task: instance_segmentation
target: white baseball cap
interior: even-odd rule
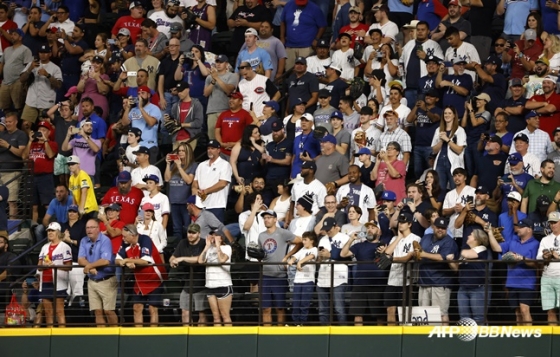
[[[50,230],[54,230],[61,231],[61,225],[59,223],[55,222],[51,222],[48,226],[46,230],[48,231]]]
[[[519,202],[523,201],[520,193],[516,191],[511,191],[507,196],[508,199],[513,199]]]
[[[75,155],[70,155],[67,160],[67,164],[80,164],[81,162],[79,157]]]

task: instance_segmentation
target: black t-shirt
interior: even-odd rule
[[[331,98],[330,103],[330,105],[334,107],[334,108],[338,108],[339,106],[339,102],[341,97],[345,96],[345,91],[348,86],[348,84],[343,80],[339,78],[334,81],[327,84],[325,88],[325,89],[329,90]]]
[[[307,72],[298,79],[295,73],[294,73],[287,79],[285,87],[287,91],[289,98],[289,108],[293,108],[300,97],[305,103],[309,101],[313,92],[318,92],[319,88],[319,83],[317,77],[313,74]]]
[[[418,222],[416,218],[414,218],[413,221],[411,228],[411,232],[414,234],[418,235],[419,237],[423,237],[424,235],[425,228]],[[422,201],[416,208],[416,212],[420,212],[418,213],[424,214],[425,211],[432,206],[429,202],[430,201]],[[407,205],[403,207],[402,212],[407,212],[412,214],[408,205]]]
[[[55,129],[55,140],[57,144],[59,149],[59,153],[64,156],[68,156],[72,155],[72,149],[67,151],[62,151],[62,145],[66,138],[67,133],[70,126],[76,126],[77,122],[76,120],[65,121],[60,115],[57,110],[54,115],[53,122]]]
[[[8,203],[9,189],[4,185],[0,185],[0,195],[2,198],[2,200],[0,200],[0,231],[7,231],[7,225],[8,217],[6,211]]]
[[[488,30],[489,24],[492,24],[493,17],[496,7],[496,1],[492,0],[482,0],[483,7],[470,6],[470,11],[468,16],[468,20],[471,24],[471,36],[481,36],[492,37]]]
[[[204,249],[206,244],[205,240],[201,239],[194,245],[190,244],[186,238],[180,241],[173,254],[174,257],[195,257],[200,255]],[[203,290],[205,287],[205,267],[197,264],[193,266],[193,292],[197,292]],[[183,290],[188,293],[190,290],[190,264],[183,263],[178,267],[186,273],[187,279]]]
[[[375,186],[374,181],[371,180],[371,172],[375,166],[375,164],[371,163],[369,167],[365,167],[365,165],[360,166],[361,178],[361,182],[365,185],[373,189]]]
[[[265,20],[272,20],[270,11],[262,5],[258,5],[251,9],[246,6],[241,6],[236,9],[229,19],[235,20],[236,19],[244,19],[250,22],[261,22]],[[239,26],[234,28],[232,40],[231,45],[232,50],[238,52],[241,48],[245,40],[245,32],[248,27],[243,26]]]
[[[42,37],[38,35],[34,36],[30,35],[29,28],[27,32],[24,36],[22,41],[23,45],[24,45],[30,49],[33,55],[38,55],[38,50],[40,46],[47,43],[46,37]],[[46,23],[42,21],[39,21],[29,25],[30,28],[32,26],[38,30]]]
[[[481,218],[485,221],[490,223],[492,226],[496,227],[498,224],[498,218],[496,214],[491,210],[487,207],[480,211],[476,209],[471,210],[476,215]],[[481,225],[474,223],[475,224],[466,225],[466,223],[463,227],[463,249],[469,248],[466,244],[467,239],[470,234],[476,229],[484,229]]]
[[[163,74],[164,78],[163,86],[165,91],[169,90],[176,86],[177,82],[174,77],[179,60],[180,57],[176,57],[178,58],[174,60],[169,56],[165,56],[167,57],[163,58],[159,67],[158,77]]]
[[[490,192],[494,190],[497,184],[497,178],[503,176],[504,172],[507,155],[502,150],[498,154],[494,155],[487,155],[480,157],[479,165],[476,166],[476,175],[478,175],[478,185],[487,187]]]
[[[78,260],[80,242],[86,235],[86,220],[81,219],[77,221],[71,226],[67,223],[62,224],[62,232],[69,231],[71,240],[74,240],[78,243],[75,245],[71,244],[70,246],[72,251],[72,257],[74,262],[77,262]]]
[[[492,100],[488,103],[487,107],[490,113],[494,113],[495,109],[497,108],[499,103],[504,99],[507,89],[507,81],[503,74],[497,73],[492,76],[494,83],[485,83],[481,91],[488,94]]]
[[[524,114],[520,115],[509,115],[507,129],[508,132],[516,133],[520,131],[525,129],[527,125],[525,119]],[[502,100],[498,107],[504,109],[507,107],[517,107],[519,106],[524,107],[527,100],[523,95],[520,98],[516,99],[511,98]]]

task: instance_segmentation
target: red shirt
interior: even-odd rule
[[[519,48],[522,52],[521,54],[525,57],[532,61],[536,61],[543,52],[543,46],[539,42],[535,42],[533,46],[523,51],[524,45],[524,40],[520,40],[515,42]],[[511,66],[512,70],[511,74],[511,78],[523,78],[526,72],[526,71],[521,62],[517,57],[513,49],[510,49],[508,53],[512,58],[512,62]]]
[[[402,199],[406,197],[405,181],[406,173],[406,166],[403,161],[399,160],[392,161],[392,165],[396,171],[401,175],[397,178],[392,178],[389,174],[387,166],[385,162],[381,162],[378,169],[378,175],[376,185],[383,184],[384,186],[384,190],[391,191],[395,193],[397,197],[396,202],[401,202]]]
[[[188,114],[191,109],[191,104],[192,102],[188,101],[190,102],[180,102],[180,107],[179,105],[180,111],[179,117],[181,123],[184,123],[186,118]],[[186,130],[182,129],[177,134],[176,141],[182,141],[187,140],[190,138],[190,134]]]
[[[221,143],[233,143],[241,140],[242,134],[245,127],[253,123],[253,119],[247,110],[241,109],[235,113],[228,109],[220,114],[215,127],[221,129]],[[227,155],[231,155],[231,150],[226,150],[223,146],[220,151]]]
[[[122,235],[120,235],[113,237],[109,236],[109,234],[104,233],[105,235],[111,239],[113,254],[117,254],[121,247],[122,243]],[[122,230],[126,224],[122,221],[118,220],[113,220],[115,221],[110,222],[110,226],[117,229],[121,229]],[[107,228],[104,223],[105,222],[101,222],[99,223],[100,231],[102,232],[106,232]]]
[[[147,295],[154,291],[162,284],[163,280],[167,280],[167,273],[164,266],[154,266],[156,265],[163,264],[160,255],[151,238],[146,235],[139,235],[137,245],[122,246],[118,254],[116,259],[122,259],[126,258],[135,259],[144,259],[152,264],[145,266],[139,266],[137,265],[134,271],[135,279],[135,283],[134,290],[136,294]]]
[[[117,145],[117,139],[114,134],[113,128],[116,123],[110,125],[107,131],[105,139],[108,141],[108,148],[115,147],[113,146]]]
[[[54,153],[53,159],[48,158],[45,149],[45,144],[35,141],[31,143],[29,154],[29,160],[34,161],[34,174],[52,174],[54,169],[54,160],[57,155],[58,151],[58,144],[54,141],[47,141]]]
[[[52,269],[45,269],[43,272],[42,279],[43,283],[52,283],[53,281],[53,273]],[[54,245],[50,244],[48,248],[48,252],[47,256],[50,262],[51,260],[52,262],[52,254],[58,245],[59,244]],[[44,261],[46,260],[45,258]]]
[[[560,95],[554,92],[547,98],[543,95],[535,95],[529,99],[530,101],[541,102],[546,102],[547,104],[551,104],[555,106],[556,110],[553,114],[540,114],[540,122],[539,129],[540,129],[548,133],[552,141],[554,141],[553,137],[553,133],[556,127],[560,127]]]
[[[139,189],[135,187],[131,187],[130,191],[124,195],[119,192],[117,187],[112,187],[105,195],[102,200],[102,205],[108,205],[114,203],[118,203],[121,205],[122,209],[120,213],[120,220],[126,224],[134,224],[136,219],[141,201],[144,196],[143,192]]]
[[[18,26],[15,22],[11,20],[7,20],[1,27],[3,30],[7,31],[11,29],[16,29],[19,27]],[[12,46],[12,42],[7,38],[3,35],[2,34],[0,41],[2,49],[2,52],[6,50],[6,48]]]
[[[141,23],[145,20],[143,17],[139,18],[134,18],[130,15],[119,18],[113,27],[111,33],[117,37],[118,31],[122,28],[126,28],[130,31],[131,35],[131,40],[133,44],[135,43],[137,38],[141,35]]]
[[[363,46],[364,42],[364,37],[358,36],[358,32],[362,31],[361,30],[365,31],[366,36],[367,35],[369,28],[367,25],[360,23],[357,27],[353,28],[349,25],[345,26],[340,29],[339,34],[345,33],[349,33],[352,37],[351,46],[349,47],[354,48],[355,41],[359,41]]]

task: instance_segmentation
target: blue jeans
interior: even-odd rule
[[[347,321],[347,316],[345,310],[345,305],[344,301],[345,297],[346,286],[345,284],[333,288],[333,293],[334,303],[333,301],[334,310],[337,320],[341,325],[345,325]],[[322,288],[317,286],[316,290],[318,294],[319,318],[322,325],[328,325],[330,318],[330,288]]]
[[[436,172],[438,173],[440,186],[443,192],[447,192],[447,188],[449,185],[449,189],[454,189],[455,187],[451,170],[451,164],[448,158],[443,158],[439,157],[436,166]]]
[[[409,109],[411,109],[416,105],[417,97],[418,99],[418,94],[417,89],[407,89],[404,91],[404,95],[407,100],[407,105]]]
[[[423,173],[429,166],[428,160],[430,155],[432,152],[432,147],[416,146],[413,152],[414,168],[414,172],[416,177],[420,177]]]
[[[490,286],[489,288],[487,300],[485,300],[485,286],[480,286],[475,288],[468,288],[460,287],[458,291],[457,302],[458,300],[458,307],[460,318],[471,318],[479,324],[484,323],[485,309],[489,305],[484,301],[490,301],[491,295]]]
[[[209,212],[213,213],[217,219],[221,222],[224,222],[225,216],[225,208],[213,208],[211,209],[205,209]]]
[[[186,207],[186,204],[171,204],[171,213],[173,224],[173,235],[181,239],[185,236],[183,229],[189,225],[191,221],[191,219]]]
[[[466,169],[469,176],[470,177],[471,177],[475,174],[476,166],[479,163],[480,153],[477,149],[477,144],[475,143],[473,144],[468,144],[465,148],[465,169]]]
[[[320,9],[323,14],[324,14],[325,20],[327,20],[329,15],[329,8],[331,1],[327,0],[312,0]]]
[[[311,300],[313,294],[314,286],[315,286],[313,282],[309,282],[307,283],[298,283],[294,284],[294,288],[292,302],[292,319],[295,324],[301,324],[307,322],[308,313]]]
[[[241,231],[240,227],[238,223],[231,223],[225,226],[225,227],[230,233],[235,240],[239,239],[241,235]]]

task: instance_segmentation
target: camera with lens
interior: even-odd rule
[[[38,131],[36,132],[34,132],[33,136],[33,140],[36,141],[42,138],[43,138],[43,136],[42,132]]]
[[[189,59],[194,60],[195,58],[194,54],[192,52],[188,51],[184,53],[185,57]]]
[[[195,25],[196,27],[196,19],[198,16],[189,8],[185,8],[182,12],[183,14],[187,14],[187,17],[184,19],[185,29],[186,30],[192,29]]]
[[[128,102],[129,100],[129,106],[130,104],[131,108],[136,107],[139,101],[138,97],[129,97]]]
[[[384,56],[383,52],[379,51],[377,51],[376,57],[378,60],[384,58]]]

